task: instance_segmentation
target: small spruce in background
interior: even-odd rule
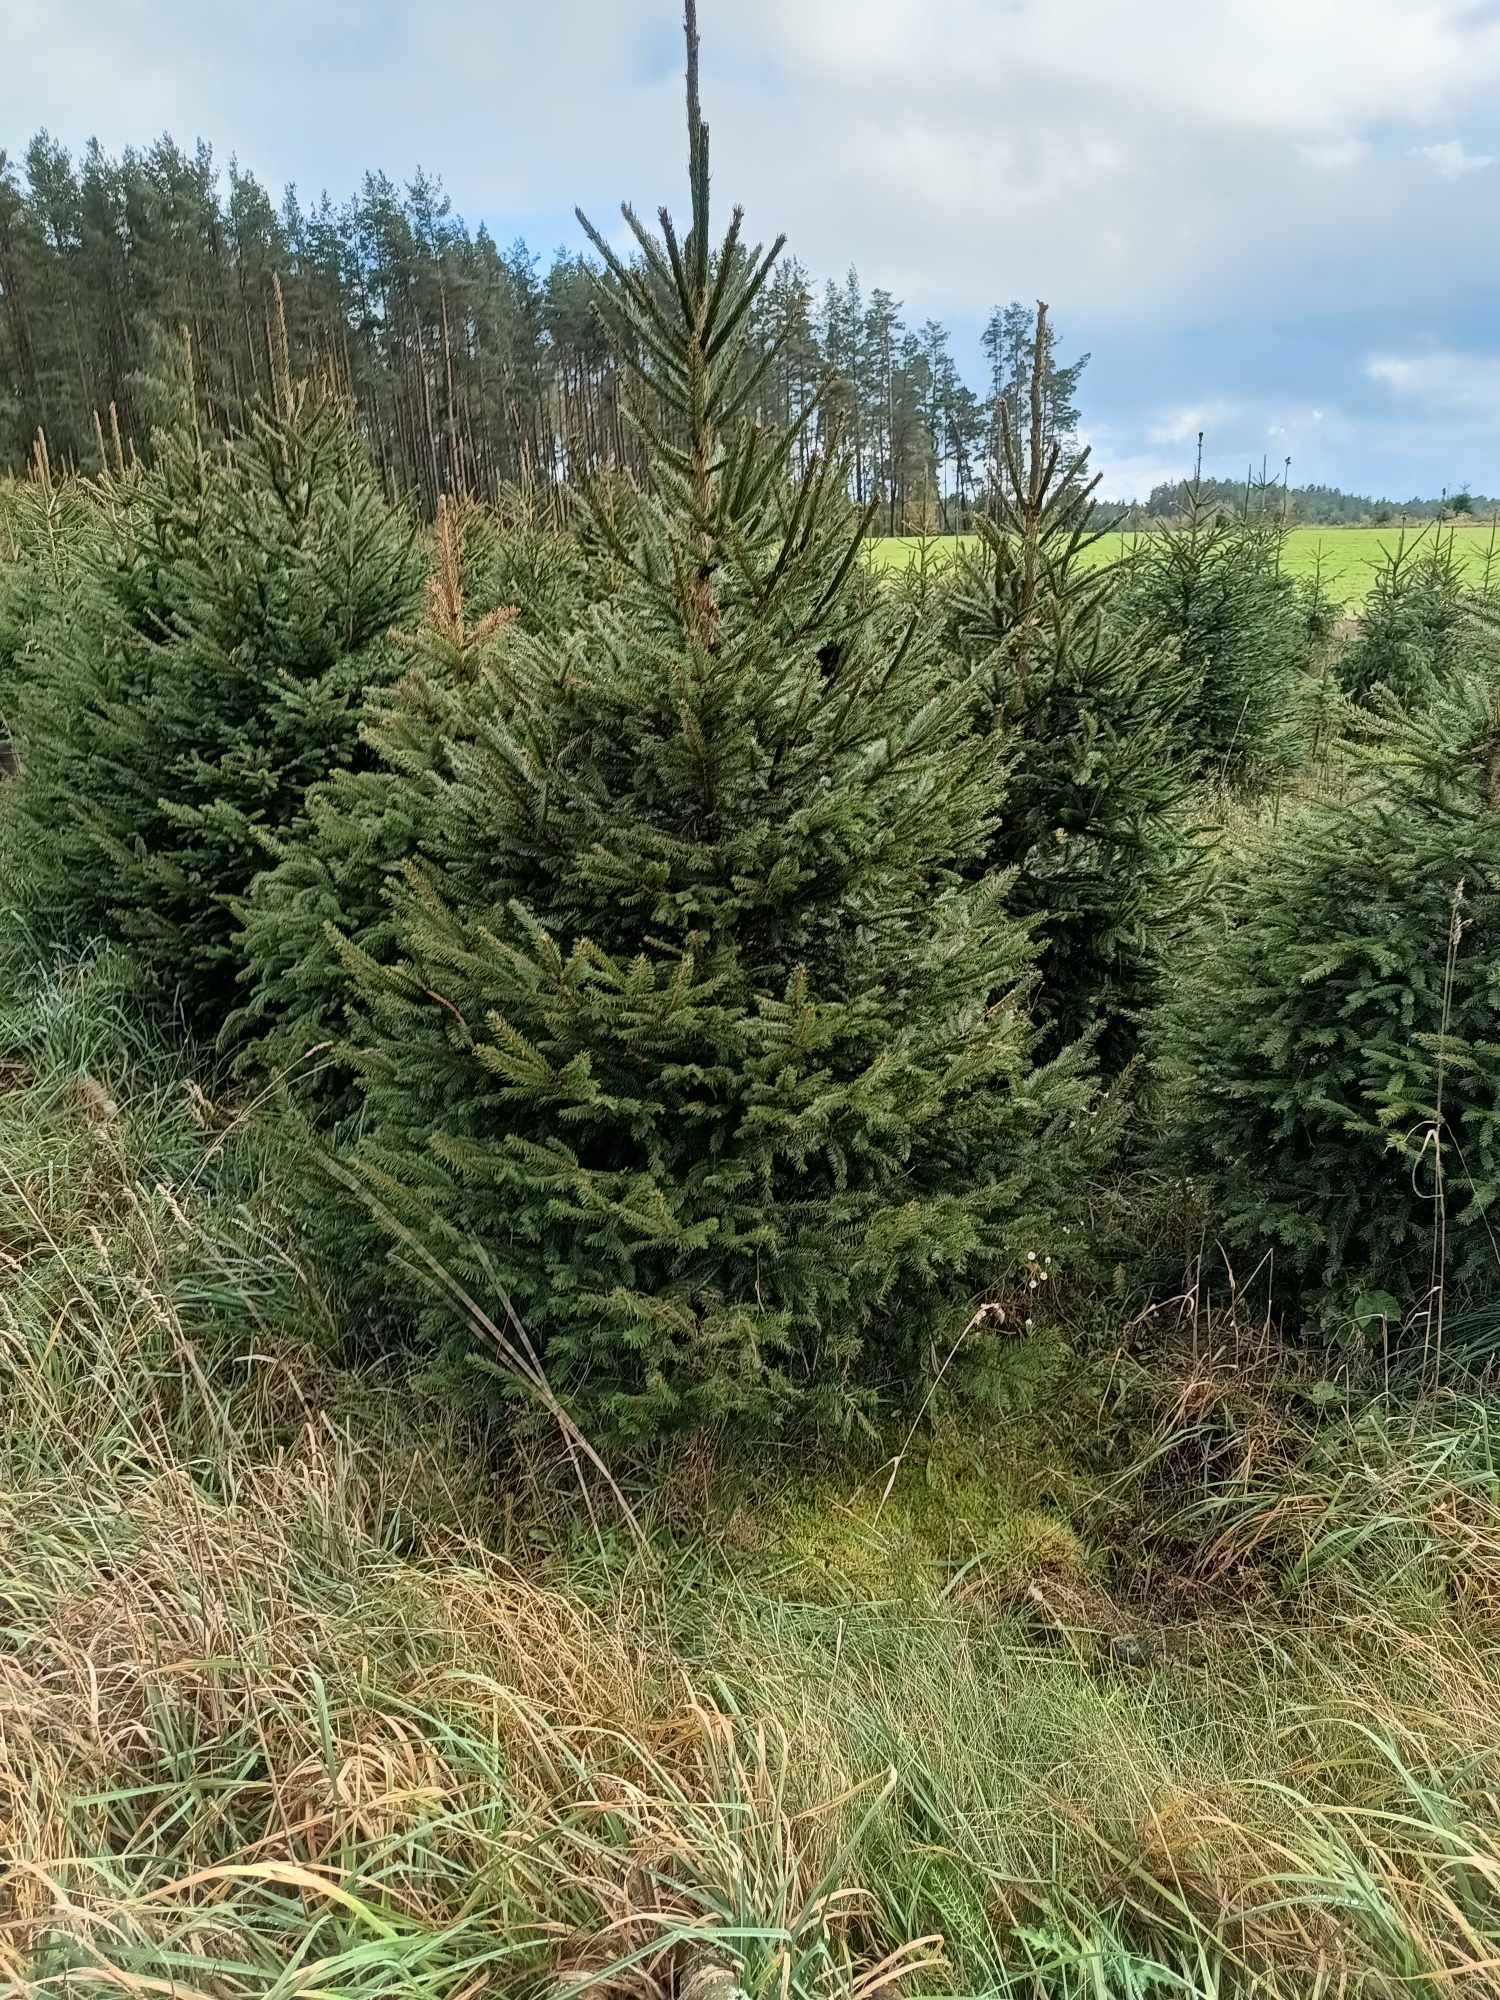
[[[1180,715],[1180,743],[1195,775],[1206,782],[1251,794],[1275,788],[1296,767],[1306,748],[1310,645],[1297,590],[1282,566],[1287,527],[1280,485],[1250,487],[1241,513],[1230,514],[1201,476],[1202,434],[1194,474],[1183,488],[1183,520],[1137,537],[1129,550],[1125,597],[1131,615],[1161,639],[1175,644],[1194,684]]]
[[[1421,531],[1409,540],[1403,530],[1376,566],[1356,635],[1339,656],[1340,679],[1347,695],[1362,706],[1378,706],[1383,693],[1408,708],[1421,707],[1460,671],[1476,637],[1471,616],[1471,595],[1451,528],[1446,535],[1440,529]]]
[[[215,1037],[236,1001],[239,971],[234,906],[265,863],[270,845],[300,816],[309,787],[359,756],[358,723],[366,685],[393,672],[388,630],[409,609],[422,572],[415,522],[389,506],[341,397],[318,383],[291,381],[282,328],[274,335],[276,391],[227,442],[201,434],[188,381],[178,424],[156,436],[151,465],[130,477],[107,476],[73,616],[48,628],[48,644],[20,699],[17,726],[26,773],[18,804],[33,847],[40,915],[75,938],[98,934],[127,943],[149,989],[202,1036]]]
[[[1415,718],[1393,706],[1367,727],[1354,795],[1347,803],[1309,803],[1264,830],[1226,877],[1163,1011],[1163,1053],[1175,1096],[1166,1157],[1199,1179],[1225,1242],[1263,1264],[1281,1305],[1326,1312],[1337,1324],[1362,1295],[1384,1294],[1387,1315],[1429,1330],[1443,1304],[1493,1295],[1496,1273],[1493,1214],[1500,1170],[1500,720],[1493,671],[1466,674]]]
[[[1198,857],[1185,809],[1193,789],[1191,759],[1183,753],[1184,718],[1199,685],[1188,661],[1119,608],[1120,567],[1085,560],[1112,524],[1097,522],[1088,450],[1067,450],[1043,433],[1042,408],[1047,350],[1047,308],[1038,304],[1030,386],[1031,432],[1024,446],[1003,403],[999,427],[1005,476],[998,484],[998,519],[979,518],[977,549],[960,557],[940,594],[951,639],[968,679],[977,727],[998,742],[1007,763],[984,864],[1014,872],[1009,906],[1038,925],[1042,945],[1038,1007],[1052,1047],[1093,1034],[1106,1072],[1120,1071],[1135,1053],[1141,1021],[1182,924]]]
[[[495,508],[448,496],[439,504],[424,615],[415,629],[392,634],[394,678],[374,681],[360,710],[361,757],[308,791],[304,813],[276,839],[266,867],[237,905],[245,998],[228,1025],[243,1067],[295,1082],[296,1099],[323,1124],[335,1123],[357,1104],[342,1046],[349,1031],[350,985],[343,965],[344,940],[373,962],[387,962],[396,950],[389,891],[418,859],[442,856],[458,881],[471,860],[483,877],[489,815],[473,824],[452,808],[450,780],[506,698],[503,658],[512,630],[559,636],[575,615],[582,559],[576,539],[551,527],[523,495],[509,495]]]

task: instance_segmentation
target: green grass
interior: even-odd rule
[[[1301,578],[1313,575],[1321,555],[1323,581],[1329,593],[1357,612],[1367,593],[1372,569],[1381,561],[1383,551],[1394,547],[1402,530],[1395,526],[1388,528],[1294,528],[1289,535],[1285,557],[1288,573]],[[1452,531],[1469,579],[1477,586],[1485,581],[1487,560],[1495,582],[1500,585],[1500,538],[1493,539],[1492,523],[1485,521],[1441,530],[1445,537]],[[903,566],[918,558],[924,543],[917,537],[884,537],[871,542],[872,559],[882,567]],[[1094,559],[1103,562],[1119,556],[1128,545],[1129,537],[1109,534],[1095,545]],[[937,539],[927,542],[928,559],[942,564],[955,548],[972,538]],[[1408,541],[1423,530],[1409,527],[1406,531]],[[1425,532],[1429,539],[1434,531],[1429,525]]]
[[[551,1997],[1000,1994],[1083,2000],[1151,1995],[1482,1994],[1499,1989],[1500,1858],[1492,1800],[1500,1783],[1500,1480],[1489,1408],[1465,1398],[1312,1420],[1231,1326],[1203,1330],[1182,1361],[1051,1365],[1050,1388],[983,1430],[949,1413],[892,1460],[829,1452],[816,1476],[688,1452],[631,1491],[633,1526],[604,1488],[579,1497],[560,1452],[501,1445],[391,1369],[349,1362],[325,1295],[302,1261],[279,1137],[192,1080],[142,1028],[113,961],[42,963],[12,924],[0,1040],[0,1986],[40,1995]]]

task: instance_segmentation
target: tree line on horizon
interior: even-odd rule
[[[1268,479],[1264,466],[1258,473],[1252,466],[1241,479],[1198,474],[1190,483],[1195,504],[1206,511],[1241,517],[1270,509],[1283,509],[1288,520],[1302,525],[1323,526],[1393,525],[1405,521],[1429,521],[1488,516],[1500,506],[1500,500],[1464,489],[1431,497],[1413,496],[1403,499],[1348,492],[1336,485],[1318,482],[1299,485]],[[1122,499],[1114,505],[1153,520],[1181,519],[1185,512],[1190,482],[1186,478],[1157,482],[1142,503]]]
[[[404,186],[375,171],[343,202],[272,193],[233,159],[223,171],[205,141],[188,153],[168,137],[113,157],[92,141],[78,157],[42,131],[17,162],[0,150],[0,471],[21,471],[43,431],[53,464],[95,468],[116,425],[123,449],[147,450],[153,425],[171,410],[185,332],[200,419],[226,433],[270,383],[274,324],[285,323],[293,367],[327,375],[354,402],[365,439],[391,496],[411,497],[430,515],[445,491],[494,498],[507,487],[558,488],[614,466],[640,470],[641,445],[621,413],[622,364],[598,321],[595,260],[562,247],[543,260],[519,237],[507,248],[457,214],[438,179],[420,172]],[[1020,422],[1035,329],[1035,310],[1018,302],[996,307],[981,339],[986,378],[976,386],[961,379],[948,329],[932,317],[913,327],[888,289],[865,289],[855,269],[819,287],[805,267],[788,259],[755,302],[744,364],[752,414],[782,424],[824,383],[819,415],[798,446],[805,457],[834,423],[847,441],[851,501],[873,509],[877,533],[958,531],[992,499],[1000,466],[999,409]],[[1076,432],[1078,382],[1088,357],[1062,362],[1050,335],[1043,425],[1049,438]]]
[[[556,490],[611,466],[640,470],[640,443],[621,416],[621,368],[591,302],[596,261],[562,247],[544,261],[519,237],[506,248],[455,213],[439,179],[419,171],[405,186],[372,171],[344,202],[272,193],[233,158],[223,170],[202,139],[188,153],[168,136],[113,158],[92,140],[77,157],[43,130],[16,161],[0,147],[0,474],[24,469],[42,431],[54,464],[93,470],[116,427],[121,447],[146,451],[154,424],[174,413],[184,332],[201,418],[224,433],[269,386],[277,285],[294,367],[327,374],[355,404],[364,436],[390,494],[412,499],[430,516],[444,491],[493,499],[511,485]],[[949,329],[933,316],[913,327],[888,289],[864,289],[856,270],[819,286],[803,264],[786,259],[755,305],[746,364],[756,416],[780,424],[822,383],[821,412],[800,446],[805,455],[833,422],[848,440],[851,501],[873,509],[876,533],[965,533],[978,513],[998,514],[1004,482],[999,415],[1021,425],[1032,354],[1035,309],[1016,300],[994,308],[981,335],[982,380],[964,381]],[[1320,526],[1492,512],[1482,494],[1383,499],[1313,483],[1286,491],[1288,518]],[[1066,441],[1077,433],[1085,353],[1065,363],[1049,327],[1043,431]],[[1267,504],[1264,479],[1202,478],[1199,495],[1227,513]],[[1185,482],[1169,481],[1109,505],[1148,519],[1181,518]]]

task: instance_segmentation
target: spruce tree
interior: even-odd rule
[[[420,856],[442,861],[456,881],[472,861],[483,878],[486,826],[463,825],[447,807],[449,759],[488,722],[503,672],[485,675],[483,665],[500,661],[513,629],[559,639],[576,613],[582,554],[575,539],[546,528],[525,496],[509,495],[495,508],[446,497],[439,503],[425,615],[414,632],[393,634],[400,678],[374,683],[367,693],[360,730],[365,758],[310,790],[304,814],[276,840],[271,862],[238,905],[245,1002],[228,1025],[244,1066],[296,1078],[300,1100],[326,1123],[352,1108],[355,1098],[338,1046],[348,1027],[349,986],[340,941],[352,940],[367,959],[385,961],[396,947],[387,891],[406,865]]]
[[[1088,448],[1069,452],[1045,434],[1043,412],[1048,333],[1046,306],[1038,304],[1029,390],[1030,435],[1025,447],[1002,405],[997,520],[979,519],[979,547],[960,558],[948,583],[946,616],[981,731],[996,737],[1007,760],[1003,805],[983,856],[987,866],[1013,871],[1010,907],[1039,924],[1043,945],[1038,1005],[1054,1047],[1092,1033],[1107,1071],[1119,1071],[1131,1058],[1166,955],[1181,928],[1196,854],[1183,809],[1191,790],[1190,764],[1180,751],[1181,717],[1197,683],[1175,648],[1154,639],[1118,609],[1118,570],[1084,559],[1109,528],[1096,520]]]
[[[274,402],[254,409],[244,430],[222,444],[207,444],[191,417],[156,439],[151,467],[133,480],[113,482],[83,575],[78,613],[54,635],[20,716],[26,771],[20,806],[33,837],[41,895],[58,922],[126,941],[151,988],[202,1034],[216,1033],[236,996],[235,904],[267,859],[267,843],[299,816],[308,787],[357,756],[357,724],[366,683],[391,673],[388,628],[409,606],[421,569],[414,525],[388,505],[339,398],[318,386],[291,383],[283,348]]]
[[[1225,513],[1201,475],[1201,435],[1198,468],[1184,489],[1183,520],[1138,537],[1129,558],[1127,593],[1130,612],[1158,636],[1176,645],[1195,685],[1181,713],[1181,747],[1197,776],[1244,791],[1265,788],[1295,766],[1305,746],[1309,651],[1295,587],[1282,568],[1285,520],[1262,488],[1259,507],[1236,518]]]
[[[1440,1291],[1493,1294],[1496,1274],[1492,1212],[1500,1184],[1500,712],[1492,673],[1463,676],[1416,719],[1393,710],[1369,727],[1361,755],[1362,783],[1350,804],[1309,804],[1267,832],[1226,876],[1222,903],[1206,921],[1163,1019],[1163,1045],[1177,1106],[1170,1157],[1201,1180],[1224,1240],[1257,1259],[1269,1251],[1282,1298],[1345,1307],[1374,1290],[1426,1322]]]
[[[640,259],[628,267],[596,231],[607,325],[642,383],[635,411],[648,481],[593,496],[590,601],[564,635],[512,632],[485,675],[491,720],[445,751],[440,809],[484,862],[416,861],[390,897],[399,961],[345,947],[362,1023],[355,1036],[364,1132],[351,1166],[413,1263],[434,1260],[475,1298],[512,1305],[558,1390],[615,1437],[643,1438],[665,1426],[845,1405],[853,1385],[908,1368],[957,1299],[991,1280],[1068,1180],[1062,1129],[1087,1098],[1076,1060],[1038,1070],[1025,1000],[1033,948],[995,880],[963,878],[983,848],[998,784],[996,747],[967,728],[965,691],[940,685],[931,638],[852,581],[862,536],[848,527],[842,463],[822,447],[788,485],[789,448],[811,418],[768,432],[749,422],[743,333],[782,246],[745,252],[738,210],[717,249],[710,237],[708,135],[698,108],[696,23],[687,6],[687,93],[692,225],[684,240],[664,210],[657,237],[624,210]],[[432,1330],[470,1338],[441,1298]]]
[[[1364,706],[1379,705],[1382,691],[1406,708],[1420,707],[1461,670],[1475,635],[1469,593],[1451,529],[1445,538],[1439,528],[1430,537],[1425,529],[1409,542],[1403,532],[1376,567],[1355,639],[1341,653],[1339,678],[1348,697]]]
[[[98,488],[86,480],[54,473],[45,437],[38,434],[27,478],[0,488],[0,737],[6,741],[11,762],[18,753],[13,739],[25,689],[35,674],[49,628],[65,622],[72,611],[82,565],[96,527]]]

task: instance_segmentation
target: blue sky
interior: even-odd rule
[[[793,251],[821,276],[856,262],[865,281],[895,290],[912,320],[945,318],[977,375],[977,331],[994,299],[1047,297],[1068,350],[1091,349],[1084,417],[1108,490],[1123,496],[1183,470],[1201,424],[1215,471],[1293,456],[1293,476],[1397,495],[1460,485],[1500,491],[1500,274],[1490,250],[1500,186],[1500,0],[885,0],[701,0],[705,89],[720,195],[744,201],[757,234],[787,230]],[[38,125],[75,147],[94,134],[112,149],[169,131],[184,144],[201,135],[273,184],[345,195],[367,167],[438,172],[467,218],[541,249],[575,239],[574,201],[604,220],[625,195],[647,210],[682,193],[677,0],[450,0],[441,8],[384,0],[4,0],[0,8],[0,144],[18,152]]]

